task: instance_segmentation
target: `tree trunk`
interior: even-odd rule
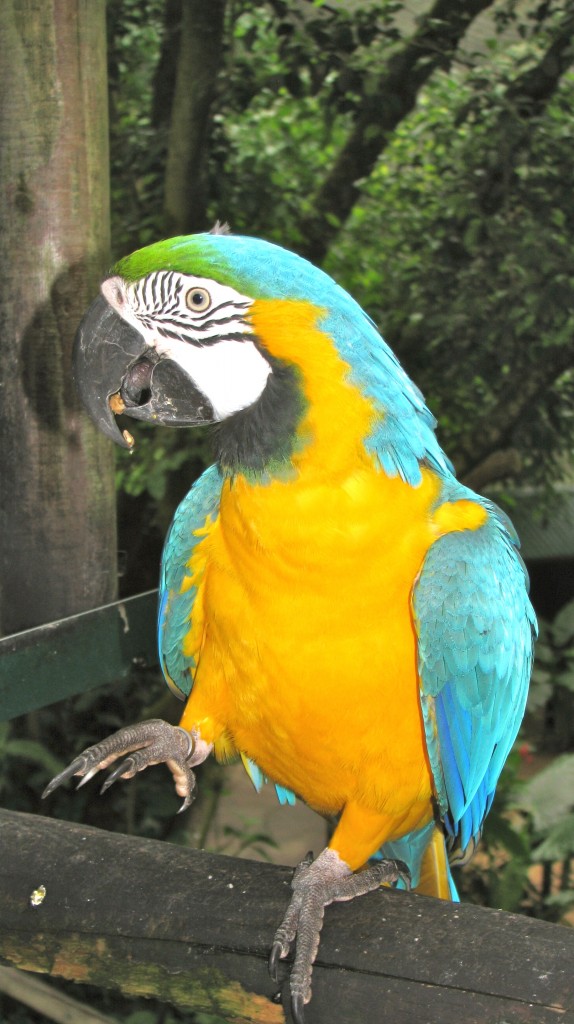
[[[176,85],[181,38],[183,11],[183,0],[166,0],[164,11],[163,36],[159,58],[153,79],[151,124],[155,130],[159,129],[170,122]]]
[[[165,183],[164,206],[165,229],[167,234],[179,234],[205,230],[207,200],[206,165],[209,115],[215,92],[216,79],[223,51],[223,37],[225,0],[187,0],[183,5],[178,64],[169,135]]]
[[[0,338],[1,378],[0,429],[3,441],[0,451],[0,630],[8,634],[112,600],[116,589],[115,506],[112,445],[96,433],[79,406],[71,376],[70,356],[75,330],[97,287],[109,259],[108,143],[104,0],[2,0],[0,7],[0,127],[3,143],[0,167]]]

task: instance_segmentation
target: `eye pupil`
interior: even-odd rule
[[[211,298],[209,293],[206,289],[198,288],[193,288],[187,293],[186,300],[187,306],[194,312],[202,312],[208,309],[211,304]]]

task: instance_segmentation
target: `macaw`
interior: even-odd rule
[[[119,261],[81,323],[75,345],[75,376],[87,410],[108,437],[126,448],[134,439],[117,425],[115,413],[170,426],[214,423],[215,463],[197,480],[175,513],[162,558],[158,624],[160,658],[167,683],[187,701],[178,727],[156,719],[130,726],[81,753],[47,788],[46,794],[75,774],[84,782],[123,756],[102,787],[161,761],[168,763],[185,808],[195,792],[194,768],[213,752],[220,761],[239,755],[256,786],[271,779],[284,803],[296,796],[337,822],[327,848],[295,869],[292,900],[272,942],[271,971],[297,945],[290,981],[294,1019],[302,1024],[325,906],[393,883],[456,899],[448,861],[465,861],[474,850],[524,711],[536,626],[515,531],[499,508],[459,482],[435,435],[435,422],[419,392],[361,307],[323,271],[275,244],[216,231],[154,243]]]

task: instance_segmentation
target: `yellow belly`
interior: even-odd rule
[[[443,532],[477,525],[484,511],[469,501],[435,507],[440,482],[427,470],[418,488],[388,478],[366,463],[337,487],[276,482],[253,488],[242,477],[223,486],[220,515],[199,547],[202,570],[197,601],[202,610],[188,639],[189,650],[201,648],[194,686],[181,724],[200,728],[202,737],[224,754],[234,750],[253,758],[268,776],[296,792],[315,809],[334,814],[351,802],[390,819],[389,837],[401,834],[430,819],[432,787],[420,708],[416,640],[411,611],[412,588],[429,547]]]

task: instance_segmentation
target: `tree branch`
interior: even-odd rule
[[[516,78],[507,90],[507,97],[515,106],[521,116],[529,116],[542,111],[554,92],[561,77],[574,60],[574,51],[572,47],[572,40],[574,33],[574,12],[573,5],[569,4],[567,13],[558,26],[550,45],[538,63]]]
[[[485,486],[498,480],[516,476],[522,471],[523,461],[520,454],[515,448],[509,448],[492,452],[481,462],[469,470],[465,475],[462,481],[465,485],[477,491],[482,490]]]
[[[413,108],[419,91],[437,68],[448,68],[457,47],[472,21],[492,4],[494,0],[457,0],[435,0],[416,32],[392,53],[385,69],[378,78],[375,89],[364,92],[362,107],[354,127],[332,168],[312,200],[312,211],[302,219],[299,228],[303,241],[299,251],[317,263],[323,259],[340,226],[348,217],[359,194],[357,182],[369,175],[397,126]]]

